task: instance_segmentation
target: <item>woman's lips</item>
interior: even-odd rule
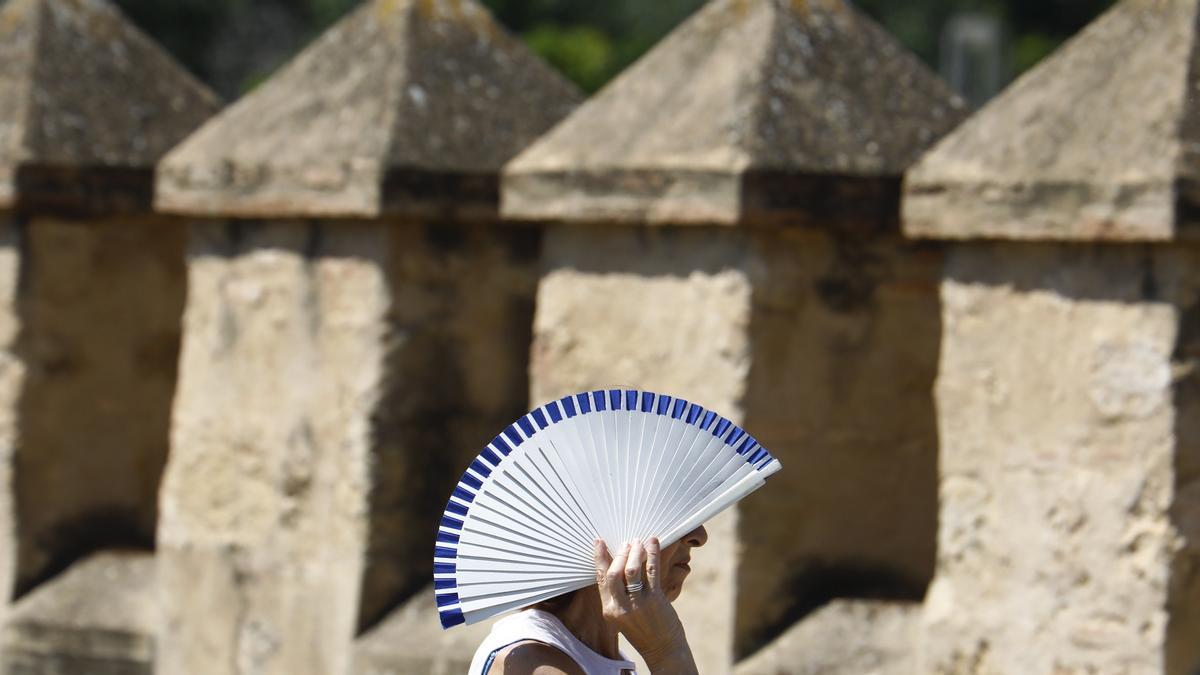
[[[674,566],[682,569],[689,572],[691,571],[690,565],[686,562],[681,562],[674,565]]]

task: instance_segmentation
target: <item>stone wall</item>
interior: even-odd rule
[[[1190,68],[1200,2],[1127,0],[961,128],[963,103],[871,21],[844,1],[715,0],[574,115],[579,94],[469,0],[370,0],[263,85],[185,139],[218,104],[103,2],[15,0],[0,10],[1,68],[0,147],[0,394],[0,664],[6,673],[447,674],[462,671],[488,625],[440,631],[429,581],[434,532],[447,492],[481,445],[530,406],[586,389],[628,386],[665,391],[711,407],[751,431],[786,466],[766,487],[713,521],[679,608],[703,673],[1071,674],[1196,675],[1200,660],[1200,254],[1196,241]],[[65,45],[83,44],[113,87],[63,87]]]
[[[746,385],[746,427],[786,465],[768,487],[740,503],[739,541],[743,562],[738,573],[738,656],[743,658],[826,602],[839,597],[921,600],[933,573],[937,520],[937,439],[931,390],[936,372],[940,331],[938,289],[942,260],[939,246],[907,244],[896,235],[864,237],[787,230],[756,234],[751,243],[757,262],[749,336],[752,364]]]
[[[18,411],[21,420],[20,441],[14,458],[16,515],[19,521],[16,587],[19,595],[55,574],[88,552],[108,546],[152,547],[155,535],[159,480],[166,461],[170,403],[174,390],[185,289],[183,254],[186,231],[181,223],[150,218],[81,222],[36,218],[21,226],[21,289],[16,299],[22,328],[16,347],[24,363],[25,380]],[[83,476],[104,476],[103,480],[79,480]]]
[[[545,244],[544,269],[538,290],[531,368],[532,406],[574,392],[617,386],[631,386],[670,393],[713,409],[740,425],[744,414],[745,379],[750,366],[749,326],[752,300],[751,261],[748,243],[734,232],[687,228],[647,230],[623,227],[548,232]],[[687,592],[677,602],[699,663],[709,664],[713,672],[720,672],[721,664],[733,663],[738,514],[733,508],[707,524],[709,542],[693,553]]]
[[[1200,249],[1191,247],[976,245],[951,254],[943,290],[945,334],[937,393],[942,443],[939,573],[926,605],[925,673],[1073,672],[1190,673],[1200,659],[1196,616],[1200,563],[1196,514],[1197,440],[1190,412],[1196,411],[1195,316],[1200,306]]]

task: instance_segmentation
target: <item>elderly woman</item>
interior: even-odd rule
[[[657,539],[627,542],[613,556],[602,540],[596,540],[594,551],[597,585],[551,599],[498,621],[475,655],[468,675],[628,675],[636,668],[618,649],[618,635],[622,633],[645,660],[653,675],[694,675],[698,671],[679,618],[671,604],[679,595],[689,570],[691,549],[705,545],[708,533],[700,526],[663,550]]]

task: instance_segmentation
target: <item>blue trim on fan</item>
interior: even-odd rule
[[[529,420],[529,416],[527,415],[520,418],[517,423],[526,437],[532,436],[534,433],[534,429],[532,424]]]
[[[635,389],[610,389],[579,393],[549,402],[519,418],[493,439],[470,464],[447,502],[436,537],[434,569],[436,596],[441,624],[446,628],[466,622],[458,594],[439,592],[457,589],[457,566],[452,561],[457,559],[457,550],[471,505],[491,475],[517,447],[552,425],[577,416],[606,411],[630,411],[667,416],[707,432],[730,448],[757,470],[762,470],[774,460],[770,453],[742,428],[714,412],[681,398]]]
[[[465,624],[465,618],[461,610],[457,609],[453,609],[439,612],[440,622],[444,629],[447,629],[457,625]]]
[[[513,425],[509,425],[502,433],[511,443],[513,447],[519,447],[524,441]]]
[[[714,428],[713,433],[714,436],[719,438],[723,437],[726,432],[732,424],[732,422],[722,417],[721,417]]]
[[[734,431],[726,441],[727,444],[731,446],[735,445],[747,434],[744,430],[734,424]]]
[[[683,399],[676,398],[675,401],[671,416],[675,419],[681,419],[684,411],[687,407],[689,405],[687,401]]]
[[[512,450],[505,441],[502,436],[498,435],[491,442],[492,447],[499,451],[504,456],[511,454]]]

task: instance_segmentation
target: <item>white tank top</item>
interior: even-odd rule
[[[587,675],[622,675],[635,672],[635,664],[627,660],[614,660],[606,658],[592,650],[577,638],[551,613],[535,609],[527,609],[497,621],[474,655],[468,675],[486,675],[496,653],[513,644],[526,641],[534,641],[555,647],[575,661]]]

